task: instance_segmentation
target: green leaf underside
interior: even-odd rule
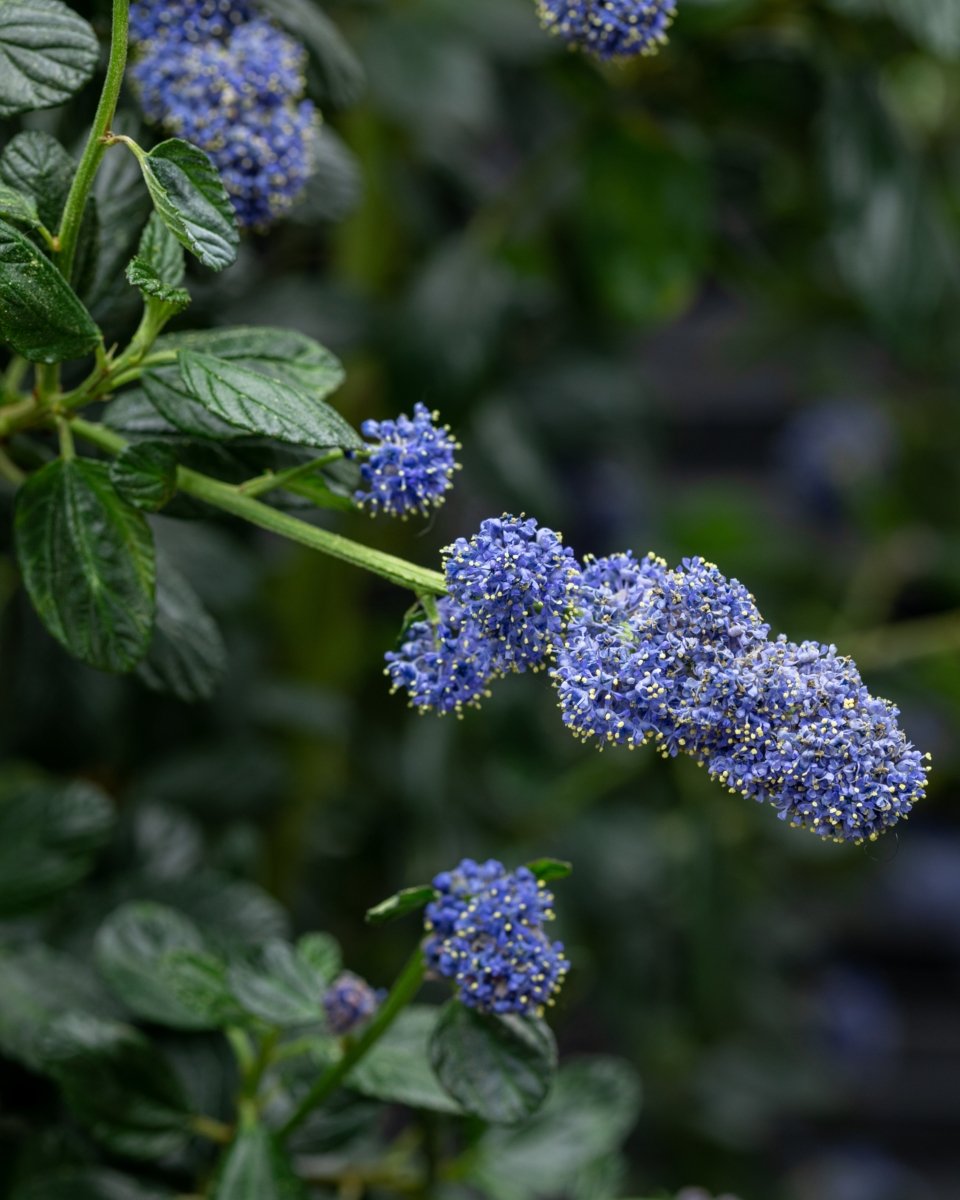
[[[440,1010],[429,1006],[414,1005],[402,1012],[392,1026],[346,1078],[347,1086],[369,1097],[410,1107],[448,1113],[462,1113],[461,1107],[441,1086],[429,1064],[428,1047]]]
[[[247,1012],[273,1026],[288,1027],[324,1022],[323,996],[330,982],[322,963],[277,938],[267,943],[248,959],[230,964],[229,982],[232,993]]]
[[[154,902],[144,901],[122,905],[101,926],[95,942],[95,956],[99,971],[115,995],[138,1016],[172,1028],[194,1030],[218,1028],[231,1011],[225,966],[210,953],[197,926],[180,912]]]
[[[130,445],[110,465],[110,478],[113,485],[122,498],[135,507],[147,511],[157,511],[170,501],[177,492],[177,457],[168,443],[148,440]]]
[[[436,891],[431,885],[425,885],[403,889],[368,910],[365,917],[366,921],[371,924],[382,924],[419,910],[436,897]]]
[[[95,786],[80,780],[63,782],[26,771],[13,771],[8,767],[0,782],[0,916],[31,910],[65,891],[87,875],[94,864],[97,852],[109,841],[114,825],[114,810],[109,798]]]
[[[226,650],[218,627],[187,580],[160,553],[158,557],[157,610],[153,638],[147,655],[137,668],[137,677],[152,690],[169,693],[188,703],[209,699],[217,689],[226,670]]]
[[[99,61],[99,44],[93,29],[84,19],[58,0],[4,0],[0,5],[0,118],[35,109],[47,108],[63,103],[90,79]]]
[[[359,435],[336,411],[322,401],[307,396],[290,385],[278,382],[235,362],[190,350],[180,350],[179,361],[181,376],[190,395],[218,418],[249,433],[296,445],[349,448],[363,445]]]
[[[98,1141],[117,1154],[133,1158],[156,1159],[179,1151],[188,1139],[188,1107],[182,1088],[164,1057],[142,1034],[127,1025],[72,1013],[52,1023],[43,1037],[43,1058],[45,1070],[56,1079],[70,1108]]]
[[[157,213],[178,242],[211,269],[218,270],[230,265],[236,259],[239,237],[233,206],[209,157],[197,147],[180,139],[172,138],[155,147],[140,161],[145,181]]]
[[[453,1000],[442,1009],[430,1043],[431,1063],[442,1086],[465,1110],[494,1124],[514,1124],[531,1115],[546,1100],[556,1069],[557,1057],[556,1046],[550,1029],[541,1018],[486,1015]]]
[[[267,1129],[256,1123],[243,1129],[228,1151],[209,1194],[212,1200],[306,1200],[307,1193],[304,1186],[296,1176],[286,1154]]]
[[[568,877],[573,871],[572,864],[566,861],[549,858],[542,858],[526,864],[531,873],[539,880],[547,882]]]
[[[0,184],[0,217],[36,228],[41,224],[36,203],[32,196],[28,196],[5,184]]]
[[[28,593],[47,630],[73,655],[99,669],[122,672],[130,669],[148,652],[155,614],[155,564],[152,534],[142,514],[122,501],[111,485],[107,466],[90,460],[58,460],[42,468],[21,487],[17,496],[15,522],[18,559]]]
[[[0,219],[0,340],[30,361],[52,363],[83,357],[99,342],[99,332],[89,313],[54,265],[32,242],[12,226]]]
[[[192,350],[236,362],[269,377],[288,383],[315,399],[324,399],[341,385],[345,377],[342,365],[331,352],[308,336],[293,330],[264,327],[230,327],[222,329],[169,334],[158,339],[154,346],[154,352]]]
[[[181,311],[190,303],[190,293],[181,285],[185,272],[184,249],[155,211],[151,216],[141,236],[137,254],[127,266],[126,275],[129,282],[140,290],[144,297],[160,301],[172,311],[171,315]]]

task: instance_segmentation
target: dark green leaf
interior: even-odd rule
[[[34,1070],[41,1070],[43,1065],[43,1034],[48,1025],[68,1011],[102,1017],[120,1016],[113,1001],[87,963],[40,944],[0,948],[0,977],[3,981],[0,997],[0,1050]]]
[[[136,1030],[126,1025],[70,1013],[52,1024],[44,1036],[42,1053],[46,1071],[57,1080],[72,1111],[97,1139],[114,1152],[131,1158],[158,1159],[178,1151],[189,1138],[187,1105],[181,1087],[164,1057]]]
[[[161,554],[158,558],[157,608],[153,639],[147,656],[137,668],[138,678],[153,690],[170,693],[187,703],[210,699],[226,671],[226,652],[218,627],[187,580]]]
[[[550,1029],[541,1018],[485,1015],[452,999],[442,1010],[430,1043],[431,1063],[443,1087],[465,1110],[495,1124],[514,1124],[529,1116],[540,1107],[549,1092],[556,1069],[556,1046]]]
[[[437,895],[435,890],[430,884],[403,889],[368,910],[365,917],[366,921],[371,924],[382,924],[423,908]]]
[[[26,196],[32,197],[36,203],[40,220],[51,233],[59,228],[62,213],[76,169],[75,161],[62,145],[51,135],[35,131],[19,133],[11,139],[0,158],[0,179]],[[97,204],[91,196],[87,204],[81,226],[73,278],[75,290],[83,297],[98,267],[99,249],[99,225]],[[116,223],[110,226],[110,241],[116,236]],[[36,235],[30,234],[42,250],[47,249]]]
[[[309,49],[319,77],[317,84],[323,98],[339,109],[356,103],[362,94],[365,82],[363,69],[348,42],[324,13],[309,0],[263,0],[263,7],[294,33]]]
[[[16,1189],[11,1200],[176,1200],[175,1193],[104,1168],[92,1167],[67,1167],[28,1181]]]
[[[128,446],[110,465],[110,479],[115,489],[126,502],[145,511],[157,511],[170,501],[177,492],[177,459],[172,449],[167,443],[158,441],[141,441]]]
[[[572,864],[565,861],[549,858],[542,858],[526,864],[528,868],[537,879],[547,882],[568,877],[572,871]]]
[[[161,219],[157,213],[152,213],[141,238],[137,254],[127,266],[126,275],[129,282],[140,290],[146,299],[154,299],[165,305],[171,315],[183,310],[190,302],[189,292],[181,286],[185,271],[184,254],[183,248]]]
[[[82,357],[93,349],[99,340],[99,332],[89,313],[50,260],[28,238],[0,219],[0,339],[16,352],[33,361],[52,363]]]
[[[517,1127],[489,1129],[480,1140],[469,1159],[469,1181],[499,1200],[523,1200],[538,1195],[585,1197],[594,1195],[585,1184],[579,1187],[581,1177],[618,1151],[639,1115],[640,1088],[636,1075],[627,1064],[616,1059],[596,1057],[572,1062],[560,1068],[551,1095],[537,1114]]]
[[[218,418],[250,433],[297,445],[351,448],[364,444],[355,430],[330,406],[235,362],[185,349],[179,353],[179,365],[184,384],[191,395]]]
[[[236,259],[239,238],[234,210],[219,175],[208,156],[200,148],[174,137],[155,146],[140,162],[155,209],[174,237],[206,266],[218,271]]]
[[[325,988],[331,984],[342,969],[342,957],[339,945],[331,935],[321,932],[307,933],[299,938],[296,944],[297,958],[312,970]]]
[[[149,648],[155,609],[155,565],[152,535],[143,515],[121,500],[111,485],[107,466],[93,461],[57,459],[30,477],[18,492],[15,517],[18,559],[29,595],[48,630],[76,657],[103,670],[124,671],[133,667]]]
[[[91,870],[98,851],[108,842],[114,827],[114,809],[106,795],[93,785],[80,780],[61,782],[27,772],[12,772],[8,769],[0,782],[0,916],[35,908],[75,884]]]
[[[283,941],[273,939],[247,959],[232,963],[229,973],[229,983],[233,994],[246,1011],[271,1025],[286,1027],[322,1022],[324,1018],[323,997],[329,981],[310,958]]]
[[[192,396],[175,366],[149,369],[141,379],[144,394],[157,413],[177,429],[193,437],[206,438],[221,441],[245,436],[245,432],[222,420],[210,412]]]
[[[343,366],[331,352],[311,338],[294,330],[265,327],[233,327],[229,328],[164,335],[155,342],[154,353],[168,353],[172,351],[191,350],[236,362],[271,378],[288,383],[316,399],[324,399],[339,387],[344,379]]]
[[[113,992],[137,1015],[170,1027],[184,1029],[210,1029],[220,1027],[222,1016],[230,1009],[224,967],[209,957],[203,936],[193,922],[176,910],[157,903],[142,901],[123,905],[106,920],[97,934],[95,952],[97,965]]]
[[[35,200],[32,196],[28,196],[5,184],[0,184],[0,217],[36,228],[41,224]]]
[[[0,118],[35,109],[52,107],[64,102],[90,79],[99,61],[99,45],[95,33],[88,23],[59,0],[5,0],[0,6]]]
[[[302,1183],[296,1176],[284,1151],[268,1130],[258,1123],[243,1128],[227,1153],[209,1194],[212,1200],[306,1200],[307,1193]]]
[[[346,1085],[365,1095],[388,1102],[405,1104],[410,1107],[450,1113],[462,1113],[461,1107],[440,1085],[430,1066],[429,1044],[440,1010],[427,1006],[413,1006],[403,1011],[390,1028],[347,1077]]]

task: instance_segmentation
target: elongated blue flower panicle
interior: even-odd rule
[[[284,214],[301,194],[313,169],[313,152],[318,116],[312,103],[304,98],[306,53],[296,41],[245,4],[218,3],[213,0],[162,0],[155,4],[137,3],[131,8],[131,34],[137,49],[131,73],[146,118],[205,150],[220,173],[242,227],[263,228]]]
[[[588,53],[601,60],[621,59],[655,53],[667,41],[667,32],[677,11],[673,0],[537,0],[538,15],[546,31],[560,38],[570,46]]]
[[[373,516],[381,514],[405,517],[412,513],[424,515],[442,504],[459,467],[454,455],[460,448],[449,428],[438,424],[439,415],[418,402],[414,407],[412,418],[403,414],[394,420],[366,420],[362,426],[362,434],[374,443],[365,453],[360,469],[363,485],[355,494],[356,501]]]
[[[516,671],[538,668],[559,642],[573,610],[573,599],[581,571],[571,549],[563,546],[561,536],[530,518],[505,516],[484,521],[478,533],[468,540],[461,538],[443,550],[446,586],[461,610],[472,619],[478,630],[497,646],[496,659],[502,669]]]
[[[737,688],[719,719],[715,741],[706,759],[709,772],[732,791],[774,806],[782,820],[836,842],[872,840],[907,816],[925,793],[929,761],[909,742],[898,723],[898,710],[886,700],[870,695],[851,659],[838,655],[835,647],[810,642],[795,644],[781,637],[758,648],[741,662]]]
[[[549,940],[543,926],[553,918],[553,896],[529,869],[523,867],[511,872],[495,859],[481,864],[466,858],[454,870],[438,875],[433,882],[438,895],[426,908],[424,954],[429,972],[453,982],[460,1002],[481,1012],[496,1014],[541,1014],[545,1007],[552,1005],[569,967],[560,942]]]
[[[367,1024],[379,1006],[379,997],[376,991],[363,979],[349,971],[344,971],[333,982],[323,997],[323,1006],[328,1029],[334,1034],[341,1037],[353,1034]]]
[[[430,712],[442,716],[451,712],[460,718],[467,707],[479,707],[481,700],[489,695],[489,685],[502,671],[498,661],[498,646],[477,627],[476,622],[449,597],[443,597],[437,603],[438,622],[434,623],[426,617],[413,623],[406,632],[399,650],[386,653],[386,672],[392,683],[392,691],[405,690],[412,706],[422,713]]]

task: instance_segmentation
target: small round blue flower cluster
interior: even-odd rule
[[[363,979],[351,972],[345,971],[340,974],[329,987],[323,998],[323,1006],[328,1030],[338,1036],[346,1036],[355,1032],[369,1021],[379,1007],[378,993]]]
[[[366,420],[361,427],[363,435],[376,443],[370,449],[356,453],[356,457],[362,457],[361,474],[364,486],[355,492],[355,500],[373,516],[381,513],[404,517],[415,511],[426,515],[432,507],[439,507],[452,485],[453,474],[459,467],[455,460],[455,453],[460,447],[447,426],[437,425],[438,415],[419,402],[414,405],[413,418],[402,415],[395,420]]]
[[[774,805],[782,819],[836,841],[870,841],[907,814],[925,792],[927,765],[897,725],[897,709],[868,693],[851,659],[838,656],[834,647],[769,639],[769,630],[747,590],[701,559],[690,559],[671,572],[660,559],[620,555],[588,564],[582,577],[578,604],[553,671],[565,723],[580,737],[632,747],[653,740],[664,755],[690,754],[731,791]]]
[[[527,867],[509,873],[503,864],[493,859],[481,864],[466,858],[452,871],[439,874],[432,883],[439,894],[426,908],[424,954],[429,970],[454,982],[460,999],[466,1006],[491,1014],[540,1014],[545,1006],[552,1005],[569,967],[560,942],[550,942],[542,926],[553,917],[553,896]]]
[[[666,35],[676,13],[673,0],[536,0],[542,26],[550,33],[559,37],[570,46],[584,50],[602,60],[607,60],[655,53],[666,40]]]
[[[243,227],[264,227],[289,209],[302,191],[313,168],[313,146],[317,121],[316,109],[304,96],[306,55],[302,47],[268,20],[255,15],[250,5],[222,0],[162,0],[154,4],[141,1],[131,7],[131,34],[139,49],[131,73],[146,117],[207,151],[220,173]]]
[[[560,536],[531,518],[505,516],[483,521],[478,533],[468,540],[461,538],[443,550],[446,583],[450,594],[460,609],[474,621],[480,632],[499,646],[498,659],[501,669],[522,671],[539,667],[558,642],[568,620],[580,570],[571,549],[563,546]]]

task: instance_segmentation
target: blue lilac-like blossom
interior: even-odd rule
[[[502,671],[498,664],[499,647],[480,630],[474,620],[448,596],[437,601],[437,622],[424,618],[413,623],[406,631],[399,650],[386,653],[386,672],[392,683],[392,691],[405,690],[412,706],[423,713],[431,711],[439,715],[451,713],[461,717],[464,707],[478,707],[481,699],[489,695],[489,684]]]
[[[478,533],[468,540],[461,538],[443,550],[446,585],[458,608],[474,623],[477,630],[497,646],[496,659],[499,669],[518,671],[538,668],[559,642],[570,615],[580,569],[571,549],[563,546],[560,535],[529,518],[505,515],[483,521]]]
[[[454,870],[440,874],[432,881],[438,895],[426,908],[424,954],[429,971],[454,982],[459,999],[467,1006],[491,1014],[539,1014],[545,1006],[551,1005],[568,969],[561,942],[549,940],[543,925],[553,918],[553,896],[527,867],[510,872],[496,859],[481,864],[466,858]]]
[[[689,753],[729,790],[774,805],[781,819],[835,841],[869,841],[907,815],[925,792],[927,763],[898,727],[896,707],[869,694],[852,660],[838,655],[835,647],[811,643],[793,644],[782,636],[772,641],[751,595],[735,580],[727,580],[714,565],[692,558],[673,572],[651,555],[639,563],[628,553],[586,564],[575,611],[553,673],[565,722],[578,737],[632,747],[652,740],[664,754]]]
[[[317,114],[313,104],[304,98],[306,55],[301,46],[267,19],[256,16],[249,4],[193,0],[163,0],[159,3],[135,3],[131,9],[131,35],[138,48],[131,72],[146,117],[200,147],[210,156],[221,175],[242,227],[264,227],[288,210],[302,192],[311,173]]]
[[[616,59],[655,53],[666,40],[667,32],[677,11],[672,0],[537,0],[538,15],[544,28],[571,46],[585,51],[602,60]]]
[[[334,980],[323,997],[323,1006],[328,1029],[337,1036],[347,1036],[362,1028],[375,1013],[379,1005],[378,993],[364,980],[350,971],[344,971]]]
[[[437,425],[439,415],[418,402],[414,407],[412,418],[402,414],[395,420],[366,420],[361,427],[363,435],[374,443],[366,453],[360,469],[363,485],[355,494],[355,500],[373,516],[382,513],[403,517],[414,512],[425,514],[443,503],[447,491],[451,488],[454,472],[459,468],[454,455],[459,447],[448,426]]]

